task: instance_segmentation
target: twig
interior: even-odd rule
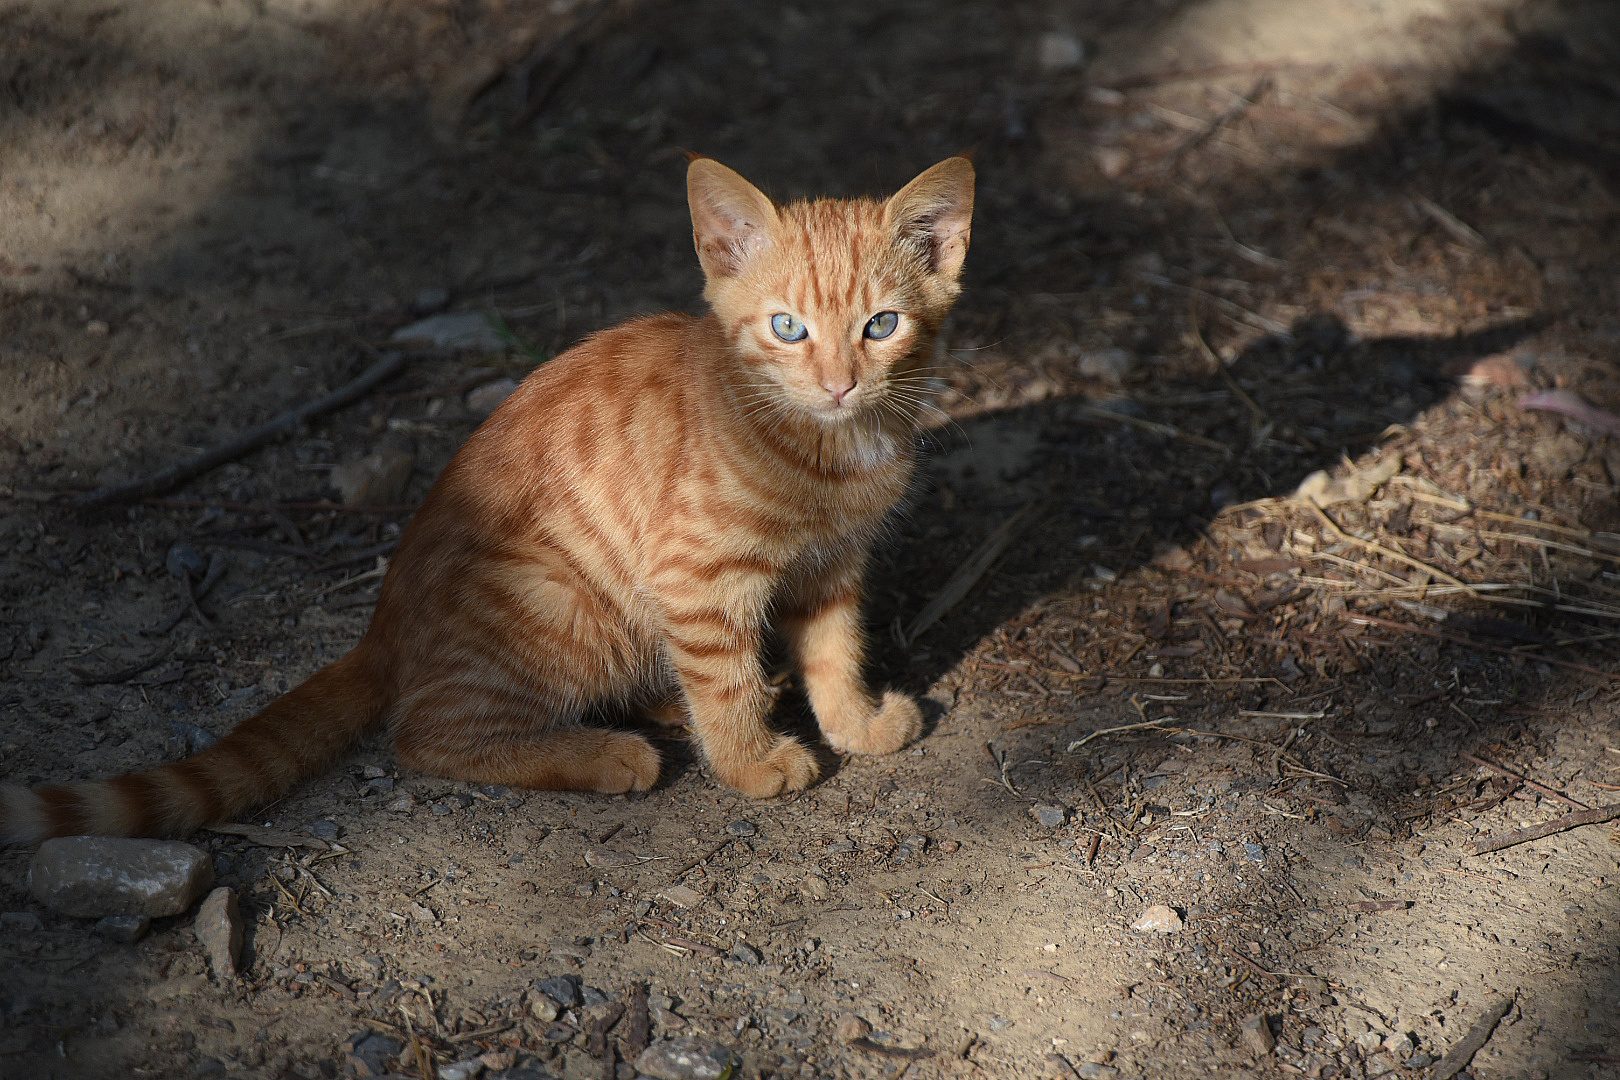
[[[1094,739],[1110,735],[1145,729],[1160,729],[1164,720],[1154,720],[1102,729],[1090,733],[1081,739],[1070,742],[1065,751],[1071,753],[1084,746]]]
[[[933,1056],[934,1051],[924,1048],[908,1048],[888,1046],[876,1042],[865,1036],[860,1036],[846,1043],[850,1047],[881,1056],[913,1060],[925,1059]]]
[[[1307,501],[1306,505],[1312,509],[1336,539],[1401,562],[1461,589],[1471,596],[1476,595],[1472,587],[1466,583],[1439,569],[1391,548],[1357,538],[1346,532],[1314,501]]]
[[[1588,810],[1588,806],[1572,799],[1557,790],[1537,782],[1487,760],[1468,753],[1460,753],[1461,757],[1505,776],[1513,779],[1577,810]]]
[[[1057,1070],[1065,1080],[1081,1080],[1081,1075],[1066,1058],[1055,1052],[1046,1055],[1045,1059],[1049,1066]]]
[[[1475,842],[1472,846],[1472,854],[1479,855],[1497,851],[1583,826],[1607,822],[1620,817],[1620,803],[1616,803],[1571,813],[1540,825],[1515,830],[1498,836]]]
[[[1484,1012],[1459,1042],[1446,1053],[1438,1064],[1433,1075],[1436,1080],[1450,1080],[1463,1070],[1490,1038],[1498,1024],[1511,1008],[1514,1002],[1512,997],[1504,996],[1493,1002]]]
[[[405,353],[387,353],[349,383],[314,401],[303,404],[220,445],[205,451],[188,460],[175,463],[149,476],[125,483],[101,488],[73,499],[71,505],[78,509],[90,509],[131,502],[171,490],[182,483],[227,462],[241,457],[274,439],[294,431],[308,420],[351,403],[402,370],[405,365]]]
[[[1240,96],[1225,110],[1211,119],[1208,123],[1177,146],[1160,167],[1161,172],[1170,172],[1185,155],[1203,144],[1224,128],[1242,117],[1257,101],[1273,82],[1272,76],[1269,72],[1260,76],[1246,94]]]
[[[1433,637],[1476,649],[1556,666],[1613,681],[1620,681],[1620,674],[1573,662],[1540,655],[1528,654],[1520,650],[1491,645],[1460,636],[1412,624],[1403,623],[1365,614],[1346,615],[1349,622],[1371,625]],[[1375,639],[1362,637],[1361,641],[1375,641]]]
[[[903,647],[910,644],[956,604],[962,600],[1013,540],[1033,519],[1043,506],[1043,500],[1037,499],[1029,502],[995,530],[958,568],[905,629],[901,633]]]
[[[630,992],[628,1030],[626,1034],[626,1040],[629,1056],[633,1060],[649,1045],[650,1039],[649,997],[647,985],[640,981],[632,983]]]
[[[737,839],[733,837],[722,842],[704,854],[691,860],[682,866],[671,878],[672,883],[678,881],[689,872],[712,858]]]
[[[1171,425],[1128,415],[1110,410],[1081,404],[1069,403],[1067,407],[1072,413],[1092,419],[1113,422],[1151,432],[1166,438],[1177,439],[1224,453],[1231,452],[1227,445],[1216,440],[1186,432]]]
[[[165,661],[174,651],[175,643],[171,641],[148,659],[127,667],[110,672],[99,674],[80,666],[68,665],[68,669],[83,685],[102,685],[126,682]]]

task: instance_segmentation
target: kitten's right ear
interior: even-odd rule
[[[905,244],[914,245],[923,252],[929,271],[954,281],[960,273],[969,245],[974,198],[975,172],[970,159],[963,154],[945,160],[926,170],[887,201],[884,214]]]
[[[736,172],[710,158],[697,157],[690,162],[687,175],[688,196],[697,253],[706,276],[716,278],[735,275],[760,251],[769,246],[779,219],[775,207],[765,195]]]

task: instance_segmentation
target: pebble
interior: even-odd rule
[[[639,865],[640,861],[633,855],[624,852],[608,849],[588,849],[584,855],[586,863],[593,868],[612,869],[628,868]]]
[[[684,1029],[687,1025],[687,1021],[670,1009],[657,1006],[650,1006],[649,1010],[650,1014],[662,1030],[672,1031]]]
[[[200,576],[206,571],[207,561],[195,548],[185,544],[174,544],[168,550],[165,557],[165,569],[171,576],[182,579]]]
[[[544,994],[564,1008],[571,1008],[581,1004],[581,982],[577,976],[567,975],[560,975],[538,980],[533,984],[534,989]]]
[[[816,901],[825,901],[830,896],[830,887],[826,878],[817,874],[807,874],[801,887],[804,894],[810,899]]]
[[[336,841],[340,834],[340,828],[336,823],[329,820],[319,820],[309,824],[306,830],[310,835],[316,838],[329,841]]]
[[[424,342],[436,348],[449,350],[491,352],[504,350],[507,344],[484,313],[475,311],[436,314],[396,330],[390,339],[395,342]]]
[[[1060,805],[1048,804],[1037,804],[1030,809],[1031,815],[1043,826],[1049,828],[1059,827],[1067,822],[1069,814],[1068,808]]]
[[[468,1080],[481,1074],[485,1068],[485,1063],[477,1058],[470,1058],[450,1064],[440,1066],[437,1072],[439,1080]]]
[[[430,286],[419,290],[408,306],[409,314],[419,318],[435,314],[443,310],[450,302],[450,292],[447,288]]]
[[[464,400],[467,411],[476,418],[486,418],[517,389],[518,383],[510,378],[501,378],[478,387],[468,392]]]
[[[36,914],[29,912],[14,911],[0,913],[0,928],[7,931],[30,932],[36,932],[43,929],[43,922]]]
[[[682,1037],[652,1044],[638,1056],[634,1064],[638,1071],[657,1080],[717,1080],[734,1074],[740,1066],[740,1061],[731,1049],[721,1044],[698,1038]]]
[[[96,918],[107,915],[143,915],[161,917],[185,912],[213,883],[212,863],[205,851],[181,842],[83,836],[55,838],[44,842],[34,856],[29,870],[29,887],[35,898],[52,910],[75,917]]]
[[[1172,908],[1165,905],[1154,905],[1146,909],[1131,926],[1132,930],[1143,932],[1157,932],[1167,934],[1179,932],[1184,924],[1180,915]]]
[[[760,965],[763,961],[763,955],[758,949],[745,942],[736,942],[730,955],[733,960],[750,965]]]
[[[350,1037],[346,1042],[349,1070],[354,1076],[362,1078],[381,1077],[389,1071],[383,1063],[387,1060],[397,1057],[404,1050],[404,1042],[391,1036],[375,1032],[361,1032]]]
[[[1084,43],[1073,34],[1060,31],[1049,31],[1040,35],[1036,48],[1037,64],[1043,72],[1050,74],[1074,71],[1084,65],[1086,59]]]
[[[528,1007],[530,1014],[539,1020],[549,1023],[556,1020],[562,1010],[558,1002],[543,992],[534,989],[529,996]]]
[[[169,756],[176,757],[190,756],[208,748],[218,741],[217,736],[193,722],[180,720],[171,720],[168,725],[169,735],[165,742],[165,749]]]
[[[1085,1080],[1109,1080],[1120,1075],[1120,1070],[1104,1064],[1087,1061],[1078,1067],[1078,1074]]]
[[[682,885],[677,885],[662,890],[661,895],[675,905],[682,907],[694,907],[701,903],[704,898],[703,894],[688,886]]]
[[[592,1008],[606,1004],[610,1001],[608,995],[597,987],[587,984],[580,986],[580,1004],[586,1008]]]
[[[97,935],[112,943],[131,944],[145,936],[151,925],[151,919],[144,915],[118,915],[105,917],[97,921],[93,929]]]
[[[211,891],[200,906],[192,929],[206,952],[216,979],[233,979],[237,976],[244,936],[244,928],[235,892],[227,887],[218,887]]]
[[[1250,1015],[1243,1020],[1239,1035],[1240,1044],[1258,1058],[1271,1053],[1277,1044],[1264,1015],[1256,1013]]]
[[[758,830],[755,824],[746,820],[738,819],[727,824],[725,828],[728,833],[740,837],[751,837],[757,834]]]
[[[864,1019],[852,1013],[845,1013],[839,1017],[835,1029],[836,1038],[841,1042],[848,1043],[868,1035],[871,1030],[871,1025]]]
[[[1243,845],[1246,856],[1252,861],[1258,863],[1264,863],[1266,860],[1266,855],[1264,849],[1260,844],[1245,842]]]

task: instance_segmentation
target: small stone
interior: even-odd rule
[[[481,1074],[485,1068],[485,1063],[477,1058],[470,1058],[450,1064],[440,1066],[437,1072],[439,1080],[471,1080]]]
[[[376,777],[368,780],[366,784],[366,795],[380,795],[392,792],[395,786],[395,779],[388,777]]]
[[[382,778],[388,775],[386,770],[380,767],[373,765],[367,765],[362,767],[361,771],[363,779],[372,780]]]
[[[408,812],[415,807],[416,801],[412,795],[406,793],[391,801],[386,807],[387,810],[401,813]]]
[[[587,1010],[608,1004],[610,1000],[609,996],[599,988],[584,983],[580,988],[580,1004]]]
[[[329,482],[338,492],[345,505],[356,507],[382,506],[399,502],[403,497],[414,470],[416,455],[414,441],[405,436],[390,435],[371,453],[334,467],[329,476]]]
[[[357,1077],[366,1079],[384,1076],[390,1071],[384,1063],[397,1057],[404,1049],[404,1042],[391,1036],[374,1032],[362,1032],[352,1036],[346,1041],[347,1051],[347,1063],[351,1072]]]
[[[110,334],[110,326],[106,321],[98,319],[93,319],[84,324],[84,332],[90,336],[105,337]]]
[[[1382,1032],[1376,1031],[1367,1031],[1355,1037],[1354,1041],[1361,1049],[1364,1055],[1376,1052],[1383,1046],[1384,1036]]]
[[[151,919],[144,915],[119,915],[105,917],[97,921],[93,929],[96,934],[108,941],[123,944],[131,944],[142,939],[150,928]]]
[[[493,1070],[504,1070],[512,1068],[515,1064],[517,1059],[517,1054],[512,1051],[491,1051],[479,1055],[478,1060],[482,1062],[486,1068]]]
[[[871,1025],[864,1019],[852,1013],[845,1013],[840,1016],[835,1026],[835,1036],[841,1043],[849,1043],[857,1039],[867,1036],[871,1030]]]
[[[1117,179],[1130,169],[1132,162],[1132,155],[1125,148],[1117,146],[1097,146],[1092,149],[1091,154],[1099,172],[1107,179]]]
[[[688,886],[682,885],[677,885],[662,890],[661,895],[672,903],[680,907],[694,907],[701,903],[704,898],[703,894]]]
[[[43,929],[43,922],[38,916],[32,912],[13,911],[0,913],[0,930],[19,932],[36,932]]]
[[[1079,1076],[1087,1080],[1109,1080],[1120,1075],[1119,1069],[1100,1063],[1087,1061],[1081,1064],[1077,1069]]]
[[[724,1045],[699,1038],[684,1037],[656,1042],[639,1055],[634,1063],[638,1071],[657,1080],[718,1080],[735,1074],[741,1063],[734,1052]]]
[[[1405,1067],[1411,1069],[1421,1069],[1429,1067],[1437,1060],[1434,1056],[1427,1053],[1418,1053],[1402,1062]]]
[[[740,837],[751,837],[757,834],[758,830],[755,824],[746,820],[739,819],[726,824],[725,829],[729,834]]]
[[[168,725],[169,734],[165,741],[165,749],[170,757],[183,757],[192,755],[208,748],[218,741],[218,736],[191,721],[171,720]]]
[[[1126,349],[1118,347],[1109,347],[1104,349],[1083,353],[1078,360],[1078,370],[1082,376],[1099,379],[1113,383],[1118,383],[1129,373],[1133,366],[1132,356]]]
[[[204,947],[216,979],[234,979],[238,973],[238,965],[243,944],[244,929],[237,900],[233,890],[227,887],[219,887],[211,891],[200,906],[193,927],[194,932]]]
[[[318,820],[308,825],[306,831],[312,836],[319,839],[330,841],[337,840],[340,834],[339,825],[329,820]]]
[[[688,1026],[688,1022],[669,1008],[654,1005],[649,1007],[650,1016],[659,1024],[661,1030],[670,1031],[681,1030]]]
[[[206,852],[181,842],[82,836],[45,840],[33,858],[29,873],[29,887],[35,898],[57,913],[95,919],[105,915],[143,915],[158,917],[178,914],[188,909],[213,883],[212,864]]]
[[[571,1008],[581,1005],[581,981],[577,976],[567,975],[560,975],[538,980],[533,984],[534,989],[547,996],[564,1008]]]
[[[1265,1016],[1261,1014],[1251,1014],[1243,1020],[1239,1034],[1239,1043],[1257,1057],[1262,1057],[1271,1053],[1276,1044],[1275,1039]]]
[[[827,879],[818,874],[807,874],[801,886],[802,892],[810,899],[814,901],[825,901],[830,896],[830,888]]]
[[[468,392],[464,400],[467,411],[476,418],[486,418],[517,389],[518,383],[510,378],[504,377],[478,387]]]
[[[168,550],[165,557],[165,569],[171,576],[182,579],[200,576],[206,572],[207,561],[195,548],[185,544],[174,544]]]
[[[1131,926],[1131,929],[1141,932],[1155,932],[1167,934],[1179,932],[1184,924],[1181,915],[1174,909],[1165,905],[1155,905],[1147,908]]]
[[[419,290],[408,306],[409,313],[419,319],[442,311],[450,302],[450,292],[446,288],[429,286]]]
[[[546,993],[536,990],[532,990],[529,995],[528,1006],[529,1012],[537,1019],[547,1023],[555,1021],[562,1011],[560,1004]]]
[[[1038,804],[1030,808],[1030,813],[1043,827],[1052,828],[1060,827],[1067,822],[1069,814],[1068,808],[1060,805],[1048,804]]]
[[[960,850],[961,845],[959,841],[953,840],[946,840],[940,846],[941,852],[948,854],[953,854]]]
[[[1404,1060],[1416,1053],[1416,1045],[1408,1034],[1401,1033],[1389,1037],[1383,1044],[1384,1050],[1397,1060]]]
[[[1048,31],[1039,37],[1036,48],[1036,59],[1039,67],[1044,73],[1053,74],[1073,71],[1084,65],[1086,59],[1084,43],[1073,34],[1061,31]]]
[[[454,312],[434,315],[396,330],[390,339],[397,343],[423,343],[435,348],[457,351],[491,352],[504,350],[507,344],[488,316],[480,312]]]
[[[736,942],[729,958],[741,963],[757,966],[763,962],[763,955],[758,949],[745,942]]]
[[[1243,846],[1246,856],[1252,861],[1258,863],[1264,863],[1266,859],[1264,848],[1260,844],[1244,842]]]
[[[609,849],[588,849],[584,855],[586,863],[593,868],[608,869],[618,869],[638,866],[640,862],[636,857],[627,853]]]

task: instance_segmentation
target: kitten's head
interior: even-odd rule
[[[709,158],[695,158],[688,168],[688,190],[696,247],[706,278],[705,295],[740,361],[754,371],[778,401],[825,424],[841,425],[859,417],[912,416],[922,389],[919,371],[928,361],[934,336],[959,291],[958,279],[969,243],[975,172],[968,158],[958,156],[931,167],[883,204],[871,199],[806,201],[779,207],[737,173]]]

